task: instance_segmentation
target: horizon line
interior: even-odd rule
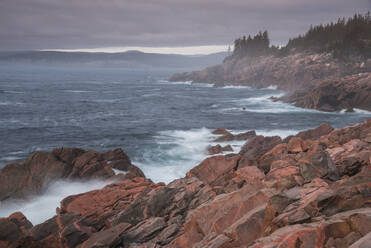
[[[139,51],[145,53],[168,54],[191,55],[204,55],[216,53],[221,52],[227,52],[229,45],[204,45],[200,46],[185,46],[167,47],[165,46],[161,47],[139,46],[110,47],[92,48],[70,49],[39,49],[35,51],[46,51],[67,52],[79,52],[102,53],[120,53],[130,51]]]

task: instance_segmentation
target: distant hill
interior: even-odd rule
[[[197,69],[221,63],[227,55],[227,52],[221,52],[208,55],[191,55],[168,54],[146,53],[138,51],[130,51],[119,53],[98,53],[76,52],[39,51],[26,51],[18,52],[0,52],[0,64],[26,64],[52,66],[70,66],[93,67],[135,68],[188,68]]]

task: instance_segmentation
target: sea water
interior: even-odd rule
[[[147,177],[156,182],[169,182],[180,177],[207,157],[205,150],[215,137],[210,133],[213,129],[224,127],[236,133],[255,129],[258,134],[271,136],[278,135],[283,138],[309,128],[313,128],[324,122],[338,128],[364,121],[371,113],[366,111],[328,113],[319,111],[302,109],[289,104],[270,101],[271,96],[282,96],[286,92],[278,91],[274,85],[260,90],[248,87],[232,86],[216,88],[211,84],[193,84],[189,82],[179,82],[173,83],[166,81],[172,74],[180,71],[161,69],[146,70],[124,69],[105,69],[53,68],[8,66],[0,68],[0,168],[8,163],[21,160],[40,150],[50,151],[55,147],[70,146],[103,151],[120,147],[129,155],[133,163],[142,169]],[[58,181],[42,197],[34,197],[32,201],[20,203],[9,202],[0,204],[0,216],[6,216],[13,211],[22,210],[34,223],[39,223],[52,216],[61,199],[66,196],[102,187],[102,182],[90,182],[86,183]],[[237,153],[244,142],[233,142],[232,146]],[[39,214],[43,205],[45,214]],[[62,185],[67,185],[64,191]]]

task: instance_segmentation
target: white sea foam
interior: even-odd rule
[[[95,99],[97,100],[93,100],[92,102],[105,103],[114,103],[120,101],[120,99]]]
[[[10,161],[8,162],[15,161],[21,159],[21,157],[15,156],[4,156],[6,157],[1,157],[1,160],[6,161]]]
[[[214,84],[208,83],[196,83],[192,81],[177,81],[171,82],[167,80],[158,80],[156,81],[160,84],[164,84],[179,85],[190,85],[200,87],[214,87]]]
[[[273,94],[268,94],[256,97],[249,97],[249,98],[233,100],[233,101],[238,107],[225,108],[219,111],[226,112],[237,112],[243,111],[259,113],[283,113],[306,112],[311,113],[324,114],[328,115],[330,114],[334,115],[339,114],[356,114],[367,115],[367,116],[371,115],[371,111],[363,110],[355,108],[353,113],[346,112],[345,109],[338,112],[326,112],[314,109],[308,109],[297,107],[292,104],[279,101],[272,101],[271,99],[272,97],[277,98],[284,96],[285,92],[280,91]]]
[[[127,172],[128,171],[124,171],[117,169],[112,168],[113,172],[114,170],[115,175],[122,174],[126,174]]]
[[[178,85],[192,85],[192,81],[176,81],[172,82],[165,80],[159,80],[157,81],[159,84],[163,84]]]
[[[4,102],[0,102],[0,106],[16,105],[22,105],[25,103],[19,102],[14,102],[6,101],[2,101]]]
[[[6,91],[8,90],[4,91],[4,93],[17,94],[25,94],[25,92],[21,91],[10,91],[12,90],[8,91]]]
[[[371,112],[369,111],[360,109],[354,108],[354,112],[358,114],[367,115],[371,115]]]
[[[206,83],[192,83],[193,86],[202,87],[214,87],[215,85],[214,84]]]
[[[251,88],[250,86],[234,85],[229,85],[221,87],[221,89],[251,89]]]
[[[277,102],[272,102],[271,98],[273,97],[277,97],[276,98],[284,96],[286,94],[283,92],[279,92],[272,94],[268,94],[257,97],[252,97],[244,99],[245,101],[253,103],[259,103],[264,102],[275,103]]]
[[[150,97],[157,96],[161,96],[161,94],[159,93],[151,93],[147,94],[143,94],[142,97]]]
[[[14,154],[12,155],[19,154],[23,154],[26,152],[22,151],[14,151],[16,152],[11,152],[8,154]]]
[[[64,92],[73,93],[90,93],[95,91],[81,90],[64,90]]]
[[[265,90],[263,89],[270,90],[277,90],[278,88],[278,86],[276,85],[271,85],[269,86],[261,89]]]
[[[287,105],[281,104],[283,105],[278,105],[270,107],[264,107],[256,109],[252,109],[246,108],[245,112],[246,111],[248,112],[263,113],[285,113],[304,112],[310,112],[321,113],[320,111],[305,109],[304,109],[289,105]]]
[[[0,217],[6,217],[13,213],[17,211],[21,211],[34,225],[41,223],[55,215],[55,210],[59,205],[61,200],[70,195],[86,192],[92,190],[101,188],[104,186],[104,182],[100,181],[77,182],[71,181],[66,181],[60,180],[53,183],[43,195],[31,197],[29,201],[13,200],[15,201],[7,201],[0,203]]]
[[[208,157],[211,157],[206,152],[208,146],[217,144],[224,145],[230,144],[234,151],[232,152],[225,152],[225,154],[232,153],[237,153],[246,142],[246,141],[213,142],[213,140],[219,135],[214,135],[210,132],[213,130],[206,128],[199,128],[201,129],[161,131],[155,138],[159,147],[149,149],[143,153],[141,160],[133,158],[133,163],[137,165],[142,169],[146,176],[156,182],[163,182],[168,183],[178,178],[184,177],[187,172]],[[245,132],[248,130],[240,130],[235,134]]]
[[[167,80],[161,79],[156,81],[159,83],[165,84],[169,83],[171,83]]]
[[[276,98],[281,97],[286,94],[283,92],[279,92],[272,94],[268,94],[256,97],[252,97],[241,99],[231,101],[237,106],[235,107],[226,108],[219,111],[224,112],[238,112],[242,111],[258,113],[287,113],[299,112],[322,113],[326,113],[317,110],[300,108],[295,106],[291,104],[278,101],[275,102],[271,100],[272,96]]]
[[[135,157],[133,163],[139,166],[147,176],[156,182],[163,182],[168,183],[175,179],[185,176],[186,172],[200,163],[204,159],[207,157],[205,151],[207,147],[211,142],[215,136],[211,135],[211,130],[205,128],[200,129],[182,130],[162,131],[155,137],[158,147],[154,149],[152,148],[144,152],[142,159],[139,161],[135,161]]]

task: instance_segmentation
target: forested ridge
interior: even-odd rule
[[[344,18],[340,18],[335,22],[313,26],[303,35],[298,36],[289,40],[286,46],[281,47],[270,45],[270,41],[268,31],[260,32],[254,36],[249,35],[235,40],[234,45],[234,50],[231,56],[227,57],[226,60],[233,58],[253,57],[265,55],[286,56],[295,52],[317,52],[321,53],[325,52],[332,53],[337,59],[349,59],[354,57],[371,58],[371,19],[370,12],[363,14],[356,14],[348,19]]]

